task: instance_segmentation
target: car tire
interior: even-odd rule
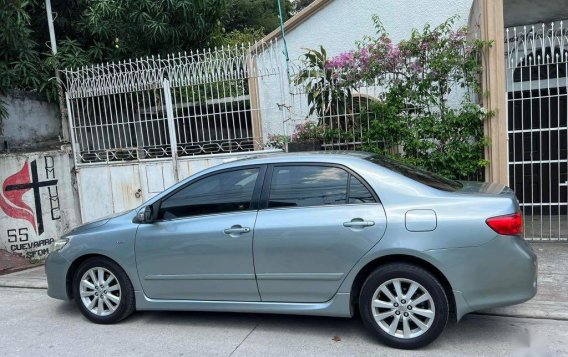
[[[389,346],[401,349],[416,349],[427,345],[440,336],[448,321],[449,311],[448,300],[444,289],[438,280],[428,271],[415,265],[403,263],[391,263],[378,268],[367,277],[361,289],[359,301],[360,314],[364,323],[375,335],[380,341]]]
[[[134,312],[135,308],[135,303],[133,287],[125,271],[117,264],[111,260],[103,257],[94,257],[87,260],[81,264],[75,273],[73,281],[73,295],[77,305],[83,315],[91,321],[100,324],[110,324],[118,322],[124,319]]]

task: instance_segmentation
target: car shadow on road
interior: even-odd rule
[[[357,313],[352,319],[329,317],[219,312],[154,311],[139,311],[117,325],[140,325],[159,330],[168,327],[187,327],[193,329],[214,329],[254,331],[264,336],[275,336],[282,335],[286,340],[295,341],[305,340],[308,344],[314,341],[321,341],[363,344],[368,344],[369,347],[382,345],[366,328]],[[527,335],[521,319],[501,318],[499,324],[517,327],[513,329],[504,330],[495,326],[495,317],[476,315],[467,315],[460,323],[450,320],[443,334],[429,346],[421,349],[422,352],[446,351],[451,353],[458,345],[462,348],[475,348],[479,344],[488,345],[506,343],[521,346],[523,336]],[[61,303],[57,308],[57,313],[71,318],[82,319],[86,323],[91,323],[81,315],[74,302]]]

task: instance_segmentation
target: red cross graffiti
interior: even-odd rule
[[[0,196],[0,207],[7,216],[17,219],[24,219],[31,223],[39,236],[44,232],[40,187],[56,186],[58,180],[39,181],[36,160],[32,160],[31,165],[27,160],[21,170],[10,176],[3,182],[2,189]],[[34,203],[35,213],[23,200],[23,196],[28,190],[33,190]]]

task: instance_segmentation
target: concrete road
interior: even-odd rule
[[[0,288],[0,356],[250,356],[328,356],[332,355],[353,356],[536,356],[568,356],[568,321],[468,315],[458,324],[450,322],[445,332],[437,341],[423,350],[411,352],[395,350],[381,345],[365,330],[359,318],[349,319],[292,316],[183,312],[141,312],[116,325],[105,326],[92,324],[82,317],[74,304],[54,300],[46,296],[44,289]]]

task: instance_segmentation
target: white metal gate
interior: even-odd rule
[[[528,240],[568,240],[568,131],[567,127],[568,107],[567,83],[568,63],[568,31],[562,21],[552,23],[517,27],[506,29],[506,59],[508,103],[507,107],[509,151],[509,173],[510,185],[516,192],[525,216],[525,235]]]
[[[66,82],[66,97],[83,222],[135,207],[174,183],[206,167],[251,154],[262,149],[264,140],[260,118],[263,112],[281,114],[276,103],[271,104],[276,108],[262,108],[257,85],[273,77],[280,83],[281,68],[275,64],[278,48],[273,44],[250,47],[227,47],[203,52],[187,53],[160,58],[148,58],[64,71]]]

